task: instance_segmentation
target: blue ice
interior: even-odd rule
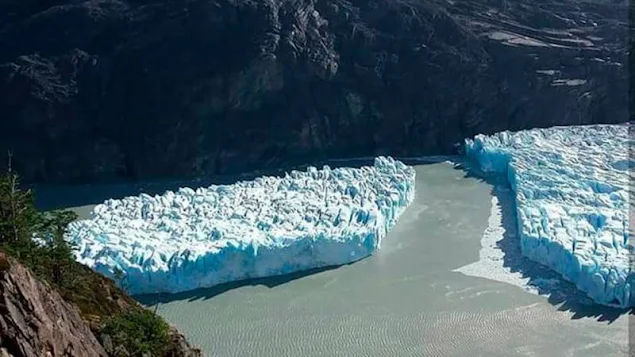
[[[629,221],[630,170],[634,163],[629,157],[629,147],[633,145],[633,140],[629,135],[630,124],[560,127],[514,132],[502,132],[491,136],[479,135],[465,142],[466,155],[477,162],[482,171],[506,175],[515,194],[518,230],[523,255],[556,271],[598,303],[615,306],[628,307],[635,305],[635,274],[631,273],[630,257],[633,251]]]
[[[229,185],[213,185],[207,188],[181,188],[176,192],[168,191],[162,195],[152,196],[145,194],[139,196],[108,200],[94,208],[90,219],[70,223],[67,238],[78,245],[77,260],[112,278],[116,269],[124,273],[122,283],[131,294],[160,293],[174,293],[212,286],[231,281],[285,274],[315,268],[350,263],[371,255],[379,248],[381,241],[413,199],[415,191],[415,170],[389,157],[377,157],[373,166],[358,168],[318,169],[311,167],[305,172],[293,171],[282,177],[262,177]]]

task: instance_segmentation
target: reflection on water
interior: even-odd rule
[[[467,176],[466,172],[444,163],[417,167],[417,198],[385,240],[380,251],[376,255],[351,265],[315,272],[236,283],[175,295],[142,297],[141,301],[149,305],[160,303],[158,312],[181,329],[192,342],[201,347],[208,356],[557,356],[627,356],[627,317],[603,307],[581,305],[569,295],[552,294],[557,291],[542,290],[550,297],[528,293],[521,288],[498,280],[466,275],[455,270],[477,262],[492,209],[491,183]],[[508,244],[499,264],[516,269],[525,278],[533,276],[513,254],[513,238],[502,242]]]

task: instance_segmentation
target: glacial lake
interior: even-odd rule
[[[629,315],[624,311],[590,303],[567,283],[543,268],[525,260],[519,255],[510,193],[503,182],[472,175],[468,170],[447,162],[417,165],[417,193],[415,201],[402,216],[397,225],[383,241],[381,249],[373,256],[353,264],[329,270],[236,283],[181,294],[139,297],[140,301],[154,309],[183,332],[193,344],[203,349],[206,356],[566,356],[627,356],[629,351]],[[37,187],[40,207],[72,207],[84,218],[94,205],[106,198],[137,194],[147,186],[172,188],[196,183],[136,184]]]

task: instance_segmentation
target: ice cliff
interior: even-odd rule
[[[599,303],[626,307],[635,305],[635,276],[631,271],[629,258],[633,251],[633,243],[629,236],[629,172],[635,164],[629,157],[629,146],[633,145],[633,139],[629,137],[630,125],[596,125],[590,126],[557,127],[516,132],[502,132],[491,136],[479,135],[465,142],[466,154],[477,162],[482,170],[506,175],[515,193],[518,230],[523,255],[556,271]]]
[[[327,165],[321,170],[311,167],[305,172],[293,171],[284,177],[263,177],[230,185],[217,185],[196,189],[184,188],[158,196],[145,195],[108,200],[94,208],[91,219],[74,222],[69,226],[68,239],[78,245],[77,260],[112,278],[116,269],[124,273],[123,285],[133,294],[185,291],[242,279],[271,276],[320,267],[349,263],[371,255],[379,246],[382,239],[414,197],[415,170],[392,158],[378,157],[372,167],[330,169]]]

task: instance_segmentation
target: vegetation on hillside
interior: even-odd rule
[[[126,356],[175,356],[176,347],[171,345],[168,324],[154,313],[143,308],[114,285],[113,281],[92,271],[87,267],[75,261],[73,255],[75,247],[64,239],[67,225],[78,217],[72,211],[64,210],[49,212],[40,212],[35,208],[34,191],[21,189],[18,175],[11,169],[10,156],[7,172],[0,176],[0,249],[6,252],[33,271],[38,278],[47,282],[57,290],[64,299],[74,304],[78,307],[83,318],[87,321],[110,355],[119,357]]]
[[[72,254],[74,247],[63,239],[67,224],[77,218],[72,211],[58,211],[46,213],[38,212],[34,204],[34,193],[30,190],[21,190],[18,175],[12,171],[9,162],[8,171],[0,179],[0,248],[6,251],[32,270],[39,277],[61,290],[73,288],[77,283],[78,274],[77,267]]]
[[[107,319],[100,332],[104,335],[108,335],[111,341],[105,344],[106,350],[110,349],[112,355],[124,355],[113,346],[125,346],[127,353],[133,356],[146,356],[144,355],[156,356],[165,355],[170,339],[168,332],[169,326],[163,321],[157,318],[153,312],[143,309],[137,309],[133,310],[129,310],[112,318]]]

